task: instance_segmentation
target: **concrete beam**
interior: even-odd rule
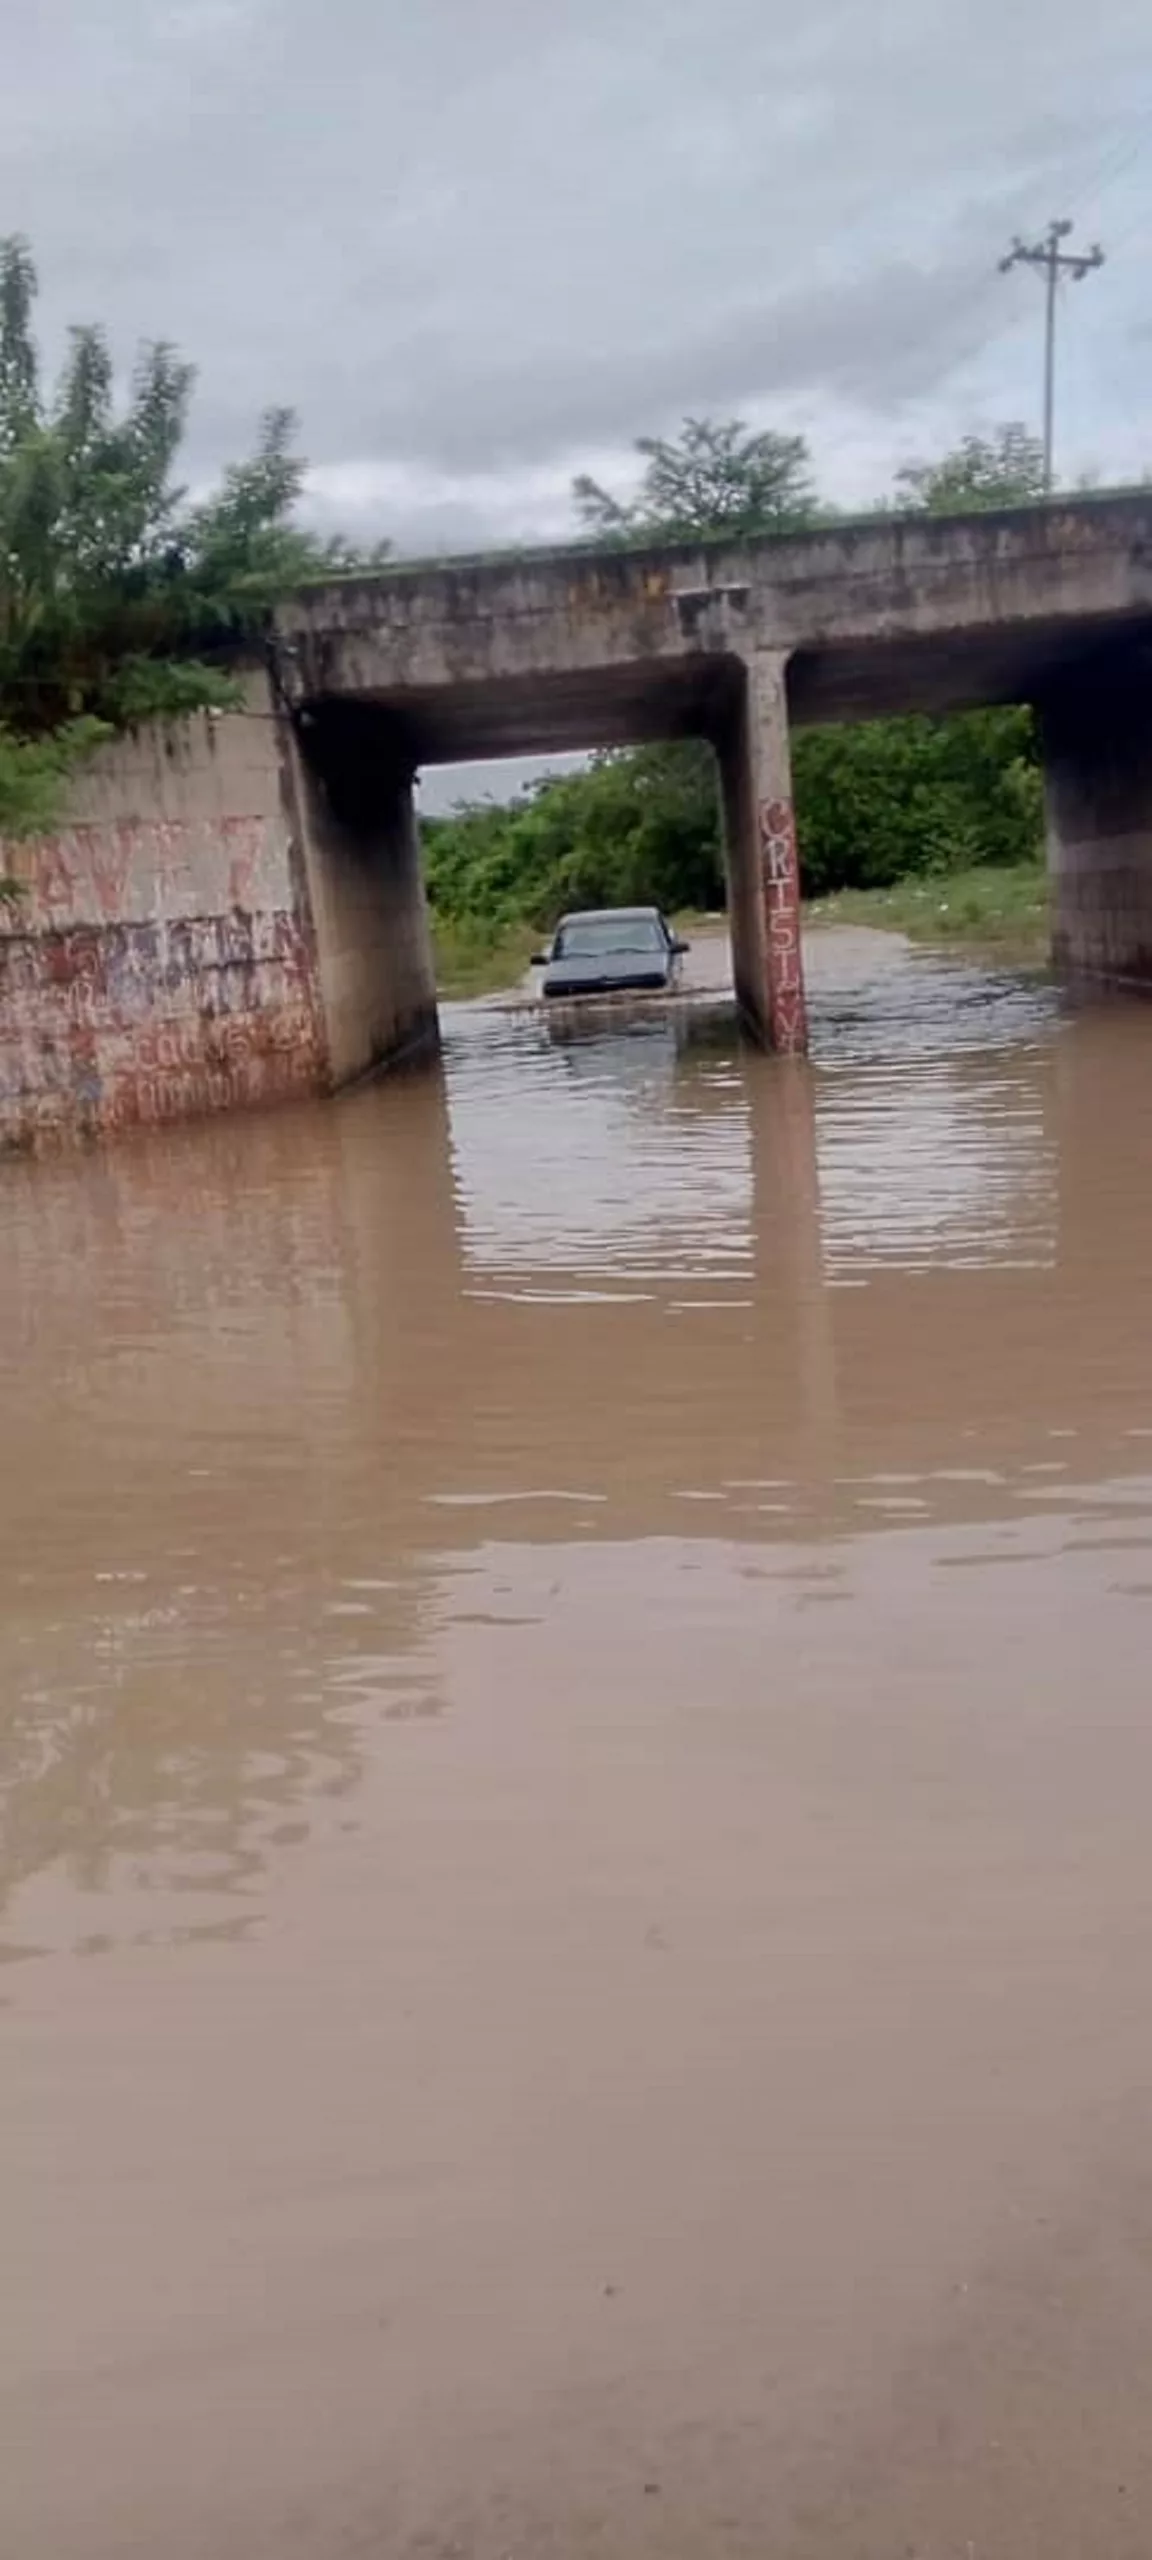
[[[1152,497],[1138,495],[944,519],[874,519],[785,540],[600,553],[583,550],[404,568],[308,590],[278,609],[274,629],[282,686],[295,706],[342,695],[377,701],[401,723],[409,752],[421,764],[697,732],[715,736],[734,665],[764,651],[787,654],[793,719],[831,719],[1035,698],[1056,671],[1093,655],[1118,635],[1152,633]]]

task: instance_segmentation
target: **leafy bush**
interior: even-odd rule
[[[979,863],[1015,864],[1039,854],[1042,839],[1041,784],[1033,718],[1027,710],[1010,706],[939,720],[916,717],[801,732],[794,742],[795,791],[803,883],[807,894],[819,897],[840,889],[886,886],[903,877],[971,868]]]

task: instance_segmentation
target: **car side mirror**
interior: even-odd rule
[[[546,967],[550,964],[551,954],[538,951],[532,955],[529,965],[533,967]]]
[[[674,956],[685,956],[691,951],[691,944],[687,941],[679,938],[674,940],[671,947]]]

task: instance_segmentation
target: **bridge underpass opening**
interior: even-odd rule
[[[771,1047],[803,1049],[806,1036],[788,726],[1026,702],[1041,714],[1057,958],[1090,983],[1152,983],[1152,505],[1143,493],[952,519],[914,518],[834,526],[801,536],[634,552],[563,551],[409,566],[304,592],[277,610],[272,646],[280,701],[294,715],[303,793],[303,845],[335,1082],[435,1034],[434,987],[411,812],[411,776],[431,766],[697,734],[710,740],[720,760],[737,998],[749,1033]]]
[[[320,695],[301,703],[296,715],[297,764],[319,973],[335,1084],[435,1044],[436,977],[414,795],[417,777],[439,768],[694,738],[706,740],[716,756],[735,996],[742,1025],[758,1044],[794,1054],[807,1046],[807,1027],[800,940],[799,889],[783,659],[754,665],[709,651],[675,664],[642,662],[568,675],[442,686],[395,701]]]

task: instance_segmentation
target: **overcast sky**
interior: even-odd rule
[[[170,334],[201,368],[192,461],[198,475],[244,447],[261,406],[285,400],[300,410],[316,508],[359,533],[386,532],[418,548],[564,532],[573,470],[626,477],[629,440],[695,409],[803,427],[829,494],[850,502],[882,490],[899,458],[937,448],[972,423],[1037,412],[1040,298],[1037,279],[994,271],[1011,232],[1067,211],[1110,252],[1104,271],[1066,294],[1060,434],[1064,467],[1133,474],[1152,463],[1152,47],[1142,0],[877,0],[324,0],[41,0],[37,16],[3,0],[5,71],[0,93],[1,227],[29,233],[42,269],[44,332],[54,344],[68,319],[104,317],[124,358],[141,335]]]
[[[569,481],[581,467],[626,486],[631,438],[695,410],[804,429],[827,495],[852,504],[881,492],[901,459],[938,450],[969,426],[1038,412],[1041,286],[1031,274],[995,272],[1011,233],[1069,212],[1085,244],[1099,232],[1109,264],[1064,297],[1058,447],[1064,471],[1134,476],[1152,464],[1152,47],[1142,0],[761,0],[38,0],[0,0],[0,228],[29,234],[41,269],[44,338],[57,348],[69,320],[104,318],[126,364],[139,337],[170,335],[201,370],[189,467],[199,479],[245,448],[260,408],[281,401],[299,409],[317,518],[419,550],[560,535],[571,527]]]

